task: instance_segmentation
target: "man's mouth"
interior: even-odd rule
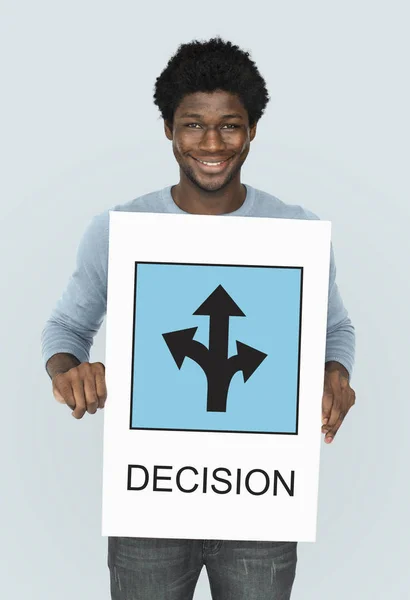
[[[222,160],[218,161],[214,160],[206,160],[208,161],[191,156],[200,166],[201,170],[208,172],[219,172],[223,170],[229,161],[233,158],[232,156],[227,159]]]

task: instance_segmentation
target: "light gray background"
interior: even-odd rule
[[[352,383],[358,399],[332,446],[323,443],[319,497],[318,542],[299,544],[299,562],[292,600],[405,598],[409,587],[408,383],[409,335],[408,223],[410,218],[408,177],[409,155],[408,12],[405,1],[376,2],[368,0],[275,2],[178,2],[10,0],[1,2],[1,168],[1,404],[2,408],[0,521],[1,596],[11,600],[70,600],[74,598],[110,598],[105,538],[100,537],[103,411],[78,421],[54,399],[40,356],[40,333],[74,267],[78,242],[93,214],[179,180],[177,166],[152,97],[153,84],[179,43],[219,34],[250,51],[267,83],[272,99],[261,121],[241,179],[290,203],[298,203],[332,221],[340,290],[357,330],[357,359]],[[90,359],[104,361],[105,326],[96,338]],[[194,600],[210,599],[205,572],[201,574]]]

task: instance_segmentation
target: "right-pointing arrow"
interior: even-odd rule
[[[262,352],[239,341],[236,341],[237,351],[237,355],[231,359],[236,359],[235,364],[235,371],[242,370],[243,374],[244,382],[248,380],[267,356],[267,354]]]

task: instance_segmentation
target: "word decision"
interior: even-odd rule
[[[269,493],[276,496],[280,493],[286,493],[290,496],[294,496],[295,471],[291,470],[287,481],[278,470],[274,470],[272,475],[261,469],[253,469],[245,473],[239,468],[232,473],[230,469],[222,467],[211,469],[204,467],[199,470],[192,466],[185,466],[180,468],[175,472],[174,466],[153,466],[153,471],[151,475],[146,467],[142,465],[128,465],[128,482],[127,489],[133,491],[142,491],[149,488],[156,492],[169,492],[178,491],[184,493],[209,493],[223,494],[234,493],[238,494],[247,493],[258,496]]]

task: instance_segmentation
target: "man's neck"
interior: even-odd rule
[[[233,181],[227,186],[221,190],[214,192],[208,192],[199,188],[189,180],[185,181],[181,181],[171,188],[171,195],[176,205],[182,210],[189,213],[196,214],[218,215],[231,213],[239,209],[246,199],[246,187],[239,181]]]

